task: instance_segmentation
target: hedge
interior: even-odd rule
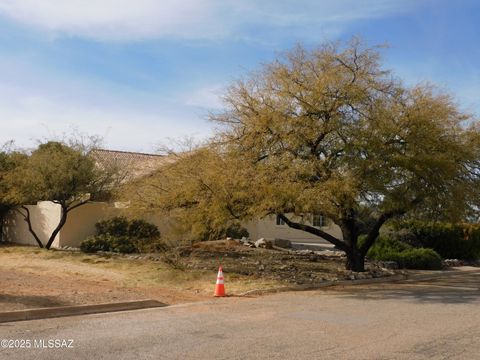
[[[412,221],[399,224],[397,230],[405,229],[411,232],[421,246],[426,248],[430,248],[434,250],[446,259],[476,260],[480,258],[480,228],[478,225],[466,224],[457,224]]]
[[[432,249],[420,248],[416,248],[404,243],[384,237],[379,237],[375,243],[370,249],[367,256],[372,259],[382,261],[394,261],[398,263],[399,268],[414,269],[437,270],[442,268],[442,259],[440,255]]]

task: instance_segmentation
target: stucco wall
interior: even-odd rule
[[[60,233],[60,246],[66,246],[79,247],[80,243],[87,237],[95,234],[95,224],[97,222],[114,216],[121,215],[124,210],[115,208],[114,206],[106,203],[96,202],[91,202],[74,209],[69,212],[66,222]]]
[[[60,246],[66,246],[79,247],[82,241],[89,236],[95,234],[95,223],[116,216],[130,216],[128,208],[124,207],[117,207],[111,203],[92,202],[86,204],[71,211],[68,216],[67,221],[60,233]],[[157,225],[161,233],[165,232],[167,224],[159,215],[153,214],[145,215],[145,220]]]
[[[293,241],[309,243],[326,243],[326,241],[312,234],[303,231],[290,228],[286,225],[276,225],[276,216],[272,216],[268,216],[262,219],[251,221],[245,224],[245,226],[249,233],[251,239],[255,240],[261,238],[263,238],[271,240],[276,238],[287,239]],[[340,228],[330,220],[327,220],[327,226],[320,228],[324,231],[340,239],[343,238],[342,233]],[[300,219],[295,219],[290,216],[292,215],[286,215],[293,220],[300,221]],[[306,219],[305,224],[312,225],[310,221]]]
[[[44,245],[47,243],[49,237],[59,222],[60,214],[60,205],[47,201],[45,202],[40,202],[36,205],[29,205],[27,206],[30,212],[32,227]],[[23,217],[16,211],[11,211],[6,215],[5,223],[3,227],[3,240],[16,243],[28,245],[37,245],[33,235],[29,232],[27,223],[25,222]],[[60,236],[58,234],[52,246],[57,248]],[[26,210],[20,209],[21,212]]]
[[[78,247],[85,238],[95,233],[95,223],[102,220],[115,216],[128,215],[128,209],[116,207],[112,204],[104,203],[89,203],[71,211],[68,216],[67,221],[54,242],[52,247],[67,246]],[[262,237],[268,239],[280,238],[294,241],[310,243],[321,243],[326,241],[316,236],[299,230],[292,229],[285,225],[276,225],[276,216],[270,216],[263,219],[248,222],[244,225],[247,229],[251,239],[255,240]],[[59,221],[60,215],[60,206],[49,202],[40,202],[36,205],[28,206],[31,212],[32,225],[43,243],[47,242],[49,236]],[[6,223],[3,229],[4,240],[27,245],[36,245],[35,240],[28,230],[27,224],[17,212],[10,212],[7,216]],[[166,234],[172,226],[169,220],[156,214],[145,215],[145,220],[156,224],[162,234]],[[332,222],[327,220],[327,226],[321,229],[341,239],[342,235],[340,228]]]

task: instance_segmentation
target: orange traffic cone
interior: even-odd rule
[[[222,267],[220,265],[218,273],[216,284],[214,296],[217,297],[223,297],[225,296],[225,292],[224,279]]]

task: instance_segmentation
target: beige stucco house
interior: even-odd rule
[[[90,202],[71,211],[68,216],[66,223],[57,236],[52,247],[77,247],[87,237],[95,233],[95,223],[114,216],[125,215],[127,211],[124,204],[100,202]],[[252,240],[263,238],[272,240],[276,238],[287,239],[295,242],[310,243],[325,243],[323,239],[308,233],[290,228],[279,219],[274,216],[268,216],[264,218],[247,222],[243,225],[248,231]],[[122,166],[131,169],[130,173],[135,178],[148,175],[170,160],[166,157],[159,155],[107,150],[98,150],[96,155],[100,164],[110,161],[115,161]],[[41,241],[45,243],[60,219],[60,206],[46,200],[35,205],[28,205],[31,216],[32,225]],[[27,224],[19,213],[12,211],[7,215],[3,230],[2,239],[5,241],[29,245],[36,245],[35,240],[29,231]],[[319,215],[314,216],[306,216],[303,220],[307,224],[318,227],[338,238],[342,238],[341,229],[331,221]],[[149,216],[148,221],[155,223],[162,233],[167,223],[159,216]]]

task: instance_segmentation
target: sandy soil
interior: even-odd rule
[[[148,286],[141,281],[139,286],[131,286],[135,282],[134,275],[129,275],[127,272],[97,267],[88,262],[82,263],[76,263],[59,259],[46,259],[42,256],[34,256],[29,252],[5,252],[5,248],[0,248],[0,311],[21,310],[19,309],[85,304],[104,303],[140,299],[153,299],[170,304],[200,300],[204,299],[208,296],[196,290],[179,290],[167,287],[155,286]]]

